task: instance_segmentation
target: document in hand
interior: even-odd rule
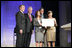
[[[54,19],[42,19],[42,26],[46,27],[47,26],[54,26]]]

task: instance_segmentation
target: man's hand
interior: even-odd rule
[[[24,33],[23,32],[22,28],[21,30],[20,28],[20,34]]]

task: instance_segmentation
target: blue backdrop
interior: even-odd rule
[[[25,13],[27,13],[27,10],[29,6],[32,6],[33,8],[33,13],[32,13],[35,17],[35,11],[39,10],[41,7],[41,1],[1,1],[1,46],[2,44],[9,45],[13,45],[13,38],[14,32],[14,28],[16,24],[15,17],[16,12],[20,11],[19,10],[18,8],[20,4],[21,6],[21,4],[25,5]],[[35,33],[32,34],[31,43],[34,43],[35,41],[34,37],[35,39],[34,34]]]

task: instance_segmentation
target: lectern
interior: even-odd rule
[[[61,28],[62,29],[65,31],[61,33],[60,36],[60,45],[66,47],[70,47],[71,45],[71,23],[67,23],[69,24],[62,25]]]

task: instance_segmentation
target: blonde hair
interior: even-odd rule
[[[48,14],[53,13],[50,9],[48,12]]]

